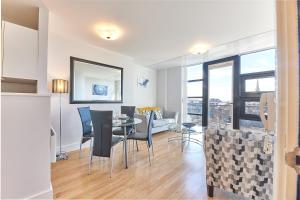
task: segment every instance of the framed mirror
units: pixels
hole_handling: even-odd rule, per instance
[[[118,67],[100,63],[79,58],[74,57],[70,57],[70,104],[91,103],[123,103],[123,68]]]

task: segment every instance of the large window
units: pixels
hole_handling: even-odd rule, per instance
[[[203,63],[203,82],[194,87],[198,87],[202,86],[203,91],[198,91],[198,95],[203,94],[202,99],[203,99],[202,108],[203,119],[202,124],[205,126],[214,123],[221,123],[229,125],[234,129],[263,128],[259,115],[259,105],[260,97],[262,93],[275,91],[275,77],[276,55],[275,48],[263,51],[230,57]]]
[[[275,91],[275,74],[276,58],[275,49],[267,50],[249,54],[241,55],[240,60],[240,68],[241,72],[240,77],[240,92],[239,96],[240,100],[240,115],[239,119],[240,125],[240,129],[251,128],[263,128],[259,115],[259,103],[261,94],[265,92],[270,92]]]
[[[186,73],[187,83],[186,87],[187,91],[186,110],[186,117],[185,121],[189,122],[193,122],[201,125],[202,123],[202,115],[203,89],[202,91],[203,83],[203,73],[203,69],[202,65],[194,65],[196,66],[191,66],[186,68]]]

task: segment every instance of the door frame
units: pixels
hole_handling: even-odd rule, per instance
[[[220,59],[207,62],[203,63],[203,94],[202,115],[202,125],[207,127],[208,123],[208,99],[209,93],[208,95],[209,84],[208,86],[209,80],[208,73],[209,69],[209,65],[212,65],[220,63],[228,62],[232,61],[233,63],[233,74],[232,72],[233,80],[233,113],[232,120],[233,126],[232,124],[233,129],[239,129],[240,103],[239,93],[240,89],[239,79],[240,75],[240,56],[238,55],[234,55],[236,56],[232,56]]]
[[[285,158],[285,154],[293,150],[298,145],[299,105],[299,56],[298,49],[297,0],[290,0],[288,1],[276,0],[277,46],[277,69],[276,73],[277,79],[277,88],[276,97],[277,101],[276,108],[277,117],[276,124],[276,135],[274,173],[274,200],[293,199],[297,199],[297,176],[294,169],[286,165]]]

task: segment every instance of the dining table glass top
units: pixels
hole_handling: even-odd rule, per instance
[[[137,118],[129,118],[127,119],[114,119],[113,122],[113,127],[122,127],[136,125],[142,123],[142,120]]]

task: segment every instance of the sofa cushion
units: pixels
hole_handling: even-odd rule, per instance
[[[167,118],[163,120],[166,120],[168,124],[171,124],[176,123],[174,118]]]
[[[160,120],[158,119],[163,119],[163,117],[161,111],[162,110],[155,110],[154,113],[155,118],[153,119]]]
[[[158,120],[153,120],[153,123],[152,124],[155,129],[155,127],[159,127],[163,126],[168,125],[169,121],[166,119],[160,119]]]

